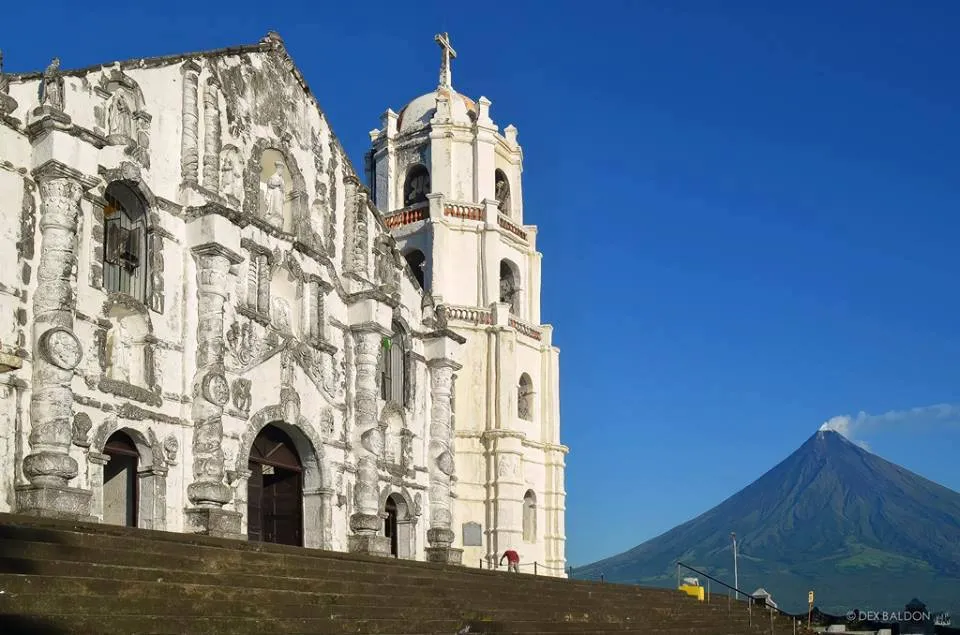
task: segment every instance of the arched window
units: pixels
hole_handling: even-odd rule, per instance
[[[508,216],[511,214],[511,196],[510,185],[505,173],[498,168],[495,172],[495,197],[498,203],[498,208],[501,213]]]
[[[513,315],[519,316],[520,310],[519,302],[520,294],[519,274],[515,265],[509,261],[504,259],[500,264],[500,302],[505,303],[510,305],[510,310]]]
[[[527,490],[524,496],[523,505],[523,527],[522,525],[523,539],[526,542],[535,542],[537,538],[537,519],[536,496],[533,490]]]
[[[392,336],[383,339],[383,349],[381,357],[381,399],[401,405],[405,405],[405,388],[407,381],[407,374],[405,354],[406,335],[401,325],[394,322]]]
[[[403,206],[406,207],[427,201],[427,194],[430,193],[430,176],[426,167],[419,163],[408,170],[403,189]]]
[[[422,251],[414,249],[405,254],[405,259],[419,284],[422,289],[426,290],[425,281],[425,272],[426,258]]]
[[[532,421],[533,417],[533,386],[531,378],[527,373],[523,373],[520,378],[518,389],[518,417],[523,420]]]
[[[121,181],[114,181],[107,186],[104,196],[106,203],[104,210],[103,284],[107,291],[124,293],[141,302],[146,302],[148,274],[146,223],[146,204],[135,190]]]

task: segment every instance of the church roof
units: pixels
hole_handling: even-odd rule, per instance
[[[451,88],[438,88],[437,90],[421,95],[410,102],[399,111],[397,126],[399,132],[404,132],[422,127],[428,124],[436,112],[436,100],[438,96],[444,95],[451,98],[451,107],[456,110],[458,102],[465,108],[467,115],[474,119],[477,114],[477,105],[475,101],[468,97],[457,92]]]
[[[122,68],[155,68],[193,59],[237,55],[248,53],[282,50],[289,57],[282,38],[275,32],[271,31],[257,43],[200,51],[150,57],[141,57],[106,63],[100,63],[85,67],[74,69],[61,68],[60,73],[66,76],[80,76],[101,70],[106,67],[113,67],[118,65]],[[12,79],[25,81],[43,78],[43,70],[24,73],[7,73]],[[298,69],[294,66],[293,71],[307,92],[310,92]]]
[[[286,66],[308,99],[325,120],[326,115],[317,97],[310,88],[303,74],[290,55],[281,36],[276,31],[270,31],[256,43],[208,50],[150,57],[141,57],[107,63],[101,63],[76,69],[60,69],[60,74],[66,76],[80,77],[109,68],[132,69],[143,69],[158,68],[201,58],[212,58],[257,53],[275,53],[281,55],[286,61]],[[327,121],[334,141],[348,167],[349,172],[356,175],[357,171],[334,131],[332,123]],[[25,73],[6,73],[7,77],[15,81],[31,81],[43,79],[43,70]]]

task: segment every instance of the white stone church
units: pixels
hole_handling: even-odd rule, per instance
[[[491,101],[461,96],[451,85],[453,50],[446,34],[436,36],[442,59],[439,85],[395,112],[387,110],[372,138],[363,175],[357,174],[279,36],[272,33],[256,45],[64,70],[56,58],[43,73],[3,74],[0,60],[0,474],[0,512],[13,512],[473,566],[490,566],[509,547],[520,553],[523,571],[564,576],[564,456],[559,434],[559,352],[540,316],[541,259],[534,226],[523,223],[522,156],[515,126],[500,129],[491,118]]]

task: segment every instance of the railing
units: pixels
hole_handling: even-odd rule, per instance
[[[493,325],[493,314],[491,310],[473,307],[451,305],[447,305],[445,308],[447,318],[451,320],[470,322],[476,324]]]
[[[542,339],[542,335],[541,331],[532,325],[521,321],[512,315],[509,319],[509,325],[520,333],[539,341]]]
[[[521,562],[518,566],[518,572],[536,575],[541,575],[545,572],[563,572],[572,577],[573,567],[565,568],[546,565],[535,561],[531,562]],[[508,570],[508,566],[502,566],[497,562],[490,562],[483,558],[480,558],[479,563],[481,569],[496,570]]]
[[[779,614],[792,622],[793,634],[810,631],[804,628],[795,615],[786,612],[776,607],[766,604],[765,598],[747,593],[716,578],[702,571],[678,561],[677,566],[677,585],[680,586],[682,568],[694,573],[727,589],[727,599],[728,611],[733,610],[734,601],[731,594],[744,595],[747,599],[747,609],[749,622],[752,627],[754,621],[753,608],[755,604],[762,604],[769,612],[770,635],[775,635],[775,624],[774,615]],[[710,594],[708,589],[705,602],[710,604]]]
[[[512,233],[522,240],[527,241],[527,232],[502,214],[498,216],[498,223],[500,227]]]
[[[404,209],[385,217],[384,221],[388,229],[392,230],[405,225],[424,220],[428,217],[428,208],[427,204],[422,203],[417,206],[408,209]]]
[[[456,218],[478,221],[483,221],[485,212],[484,207],[461,203],[446,203],[444,206],[444,215]]]

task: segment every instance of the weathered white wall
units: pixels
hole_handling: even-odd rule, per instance
[[[429,353],[424,343],[435,327],[422,315],[422,293],[403,264],[378,213],[350,181],[356,176],[331,129],[277,40],[269,40],[244,52],[167,58],[94,68],[63,74],[64,114],[37,113],[39,74],[11,78],[10,95],[19,105],[0,123],[0,345],[23,358],[23,367],[0,378],[0,511],[15,510],[14,480],[29,449],[32,303],[42,242],[39,221],[43,205],[33,170],[51,161],[84,184],[77,235],[76,302],[72,329],[83,346],[83,357],[73,376],[73,440],[67,451],[80,467],[70,486],[92,491],[90,514],[102,517],[103,444],[114,430],[127,430],[140,450],[141,468],[149,468],[150,527],[189,531],[185,510],[195,503],[187,496],[199,457],[197,402],[208,403],[198,383],[207,371],[198,366],[198,355],[212,338],[222,338],[220,365],[228,386],[214,458],[213,482],[231,488],[223,509],[246,514],[247,451],[259,427],[278,419],[287,424],[304,461],[318,466],[307,478],[307,493],[323,512],[310,516],[304,527],[307,545],[347,550],[350,518],[366,500],[358,487],[358,465],[365,456],[376,460],[375,488],[403,496],[416,523],[416,558],[424,559],[428,527],[442,527],[447,495],[429,442],[436,419],[427,360],[456,357],[455,346]],[[108,182],[122,178],[142,195],[148,207],[148,258],[153,274],[145,303],[102,289],[104,189]],[[377,377],[357,373],[358,328],[389,330],[392,318],[405,324],[413,396],[398,409],[377,398],[371,418],[361,419],[357,392],[362,386],[378,395]],[[115,364],[106,341],[118,330],[119,313],[135,315],[152,352],[140,386],[111,379]],[[194,255],[194,248],[213,242],[231,252],[222,287],[225,299],[220,326],[200,319],[201,299],[212,294],[197,283],[218,256]],[[284,160],[283,221],[270,225],[261,198],[264,156]],[[251,309],[250,274],[257,253],[269,258],[270,311]],[[123,93],[134,111],[131,138],[118,138],[111,103]],[[396,450],[401,427],[412,433],[411,461],[391,463],[383,452]],[[322,320],[311,330],[311,290],[321,288]],[[363,433],[381,425],[385,431],[384,448],[369,443]],[[367,297],[379,308],[375,318],[354,308]],[[377,255],[378,236],[387,238],[385,254]],[[290,327],[284,326],[283,301],[289,306]],[[17,250],[27,240],[34,250]]]

